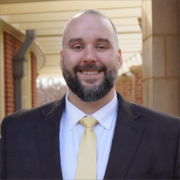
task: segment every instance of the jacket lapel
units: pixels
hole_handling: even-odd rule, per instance
[[[42,167],[43,174],[45,179],[62,179],[62,175],[60,161],[59,139],[59,135],[60,121],[65,105],[65,99],[64,97],[61,101],[57,101],[51,105],[41,112],[41,113],[43,117],[40,121],[36,126],[37,140],[39,154]]]
[[[135,108],[132,104],[126,101],[117,93],[119,102],[118,112],[117,117],[115,131],[113,139],[112,144],[111,150],[104,179],[124,179],[132,162],[139,144],[144,130],[144,127],[140,124],[138,124],[135,120],[141,116],[141,115]]]

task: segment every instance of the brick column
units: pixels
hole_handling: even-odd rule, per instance
[[[32,108],[37,106],[37,89],[36,85],[37,71],[37,61],[36,57],[32,51],[31,54],[31,85],[32,101]]]
[[[123,76],[119,76],[116,83],[115,88],[126,100],[131,101],[132,101],[133,97],[132,96],[132,76],[121,75]]]
[[[17,39],[11,35],[5,32],[4,33],[4,70],[5,86],[5,116],[9,115],[14,112],[14,86],[13,69],[13,64],[12,59],[15,55],[19,49],[22,43],[22,42]]]
[[[140,66],[132,66],[130,69],[132,73],[132,87],[133,101],[134,103],[142,105],[143,103],[142,85],[142,67]]]

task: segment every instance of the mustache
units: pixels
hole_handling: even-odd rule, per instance
[[[103,71],[105,74],[107,72],[107,68],[104,66],[100,66],[93,64],[87,64],[85,65],[80,65],[75,67],[74,69],[74,73],[78,73],[76,72],[79,71],[92,70]]]

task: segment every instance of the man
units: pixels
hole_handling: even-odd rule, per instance
[[[180,179],[180,158],[179,153],[180,121],[178,117],[154,111],[138,105],[127,102],[115,91],[114,87],[118,74],[118,70],[122,64],[121,52],[119,48],[117,34],[114,26],[110,20],[104,15],[98,11],[89,9],[82,11],[73,17],[66,26],[64,31],[60,65],[65,79],[69,87],[69,91],[63,99],[31,110],[24,110],[17,112],[10,116],[5,118],[2,124],[2,155],[1,176],[5,179]],[[85,122],[91,124],[86,126]]]

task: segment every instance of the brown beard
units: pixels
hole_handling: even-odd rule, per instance
[[[63,75],[68,86],[82,101],[88,102],[92,102],[97,101],[107,95],[114,86],[116,82],[118,74],[118,63],[117,65],[114,69],[107,71],[107,68],[103,66],[99,66],[90,64],[87,64],[83,66],[78,66],[74,68],[74,73],[72,73],[67,69],[66,68],[64,64],[64,62],[62,59],[62,67]],[[92,85],[91,88],[88,88],[82,84],[77,75],[78,70],[79,71],[83,71],[84,70],[96,70],[104,72],[104,77],[99,85]],[[93,80],[86,80],[86,82],[93,84],[95,80],[91,79]]]

